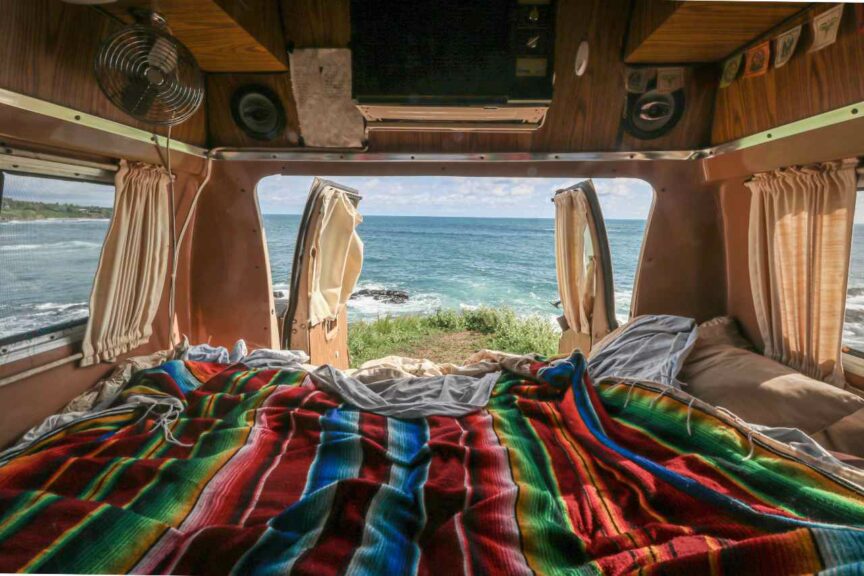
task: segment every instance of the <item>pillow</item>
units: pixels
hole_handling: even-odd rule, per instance
[[[830,450],[847,454],[860,458],[864,458],[864,409],[861,409],[832,424],[826,428],[813,435],[813,439],[826,448]]]
[[[687,383],[686,391],[711,404],[728,410],[749,423],[778,427],[797,428],[809,434],[819,431],[864,407],[864,399],[837,387],[808,377],[782,364],[742,347],[750,344],[739,334],[733,320],[717,322],[706,327],[700,326],[696,345],[684,365],[679,379]]]
[[[702,323],[698,327],[698,333],[697,346],[701,346],[721,344],[725,344],[749,350],[754,351],[755,349],[751,342],[741,334],[736,320],[729,316],[720,316]]]

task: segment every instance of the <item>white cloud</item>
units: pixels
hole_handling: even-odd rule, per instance
[[[556,190],[576,183],[581,179],[441,177],[335,177],[331,179],[358,190],[363,197],[360,209],[364,214],[551,218],[554,214],[550,200]],[[6,175],[5,194],[9,197],[51,202],[68,202],[91,205],[110,206],[113,202],[113,190],[111,186]],[[605,218],[646,218],[652,199],[651,187],[644,182],[631,179],[594,179]],[[263,213],[302,213],[313,177],[307,176],[276,176],[263,178],[256,189]]]
[[[532,217],[551,218],[554,214],[550,200],[556,190],[576,183],[581,179],[437,177],[335,177],[331,179],[358,190],[363,197],[360,210],[365,214],[398,215],[512,217]],[[594,179],[605,218],[646,218],[652,199],[651,187],[638,179]],[[274,176],[264,179],[259,185],[258,192],[263,212],[300,213],[313,177]]]

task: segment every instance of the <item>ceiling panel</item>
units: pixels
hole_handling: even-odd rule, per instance
[[[198,61],[202,69],[208,72],[279,72],[288,70],[288,59],[279,16],[279,6],[275,0],[121,0],[116,3],[105,5],[105,9],[125,21],[131,21],[130,9],[141,8],[154,9],[166,19],[172,33],[189,48]]]
[[[787,2],[734,2],[696,1],[674,2],[670,0],[635,0],[626,51],[628,63],[692,63],[721,61],[738,49],[804,9],[807,4]]]

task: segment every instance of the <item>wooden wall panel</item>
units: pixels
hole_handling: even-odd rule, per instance
[[[627,63],[654,63],[717,62],[745,44],[802,10],[801,3],[783,2],[731,2],[727,1],[671,2],[667,0],[636,0],[627,47]]]
[[[350,0],[281,0],[283,23],[286,40],[290,45],[296,48],[324,47],[333,48],[346,48],[350,41]]]
[[[92,62],[100,41],[119,25],[110,18],[91,8],[72,5],[54,0],[0,0],[0,53],[2,57],[0,68],[0,87],[143,129],[165,134],[165,127],[157,130],[128,116],[112,104],[102,93],[94,76]],[[205,113],[203,109],[186,122],[171,129],[173,138],[199,146],[206,143]]]
[[[754,78],[739,78],[726,88],[718,89],[712,133],[712,144],[723,143],[850,104],[864,100],[864,35],[856,33],[854,10],[851,4],[846,7],[840,32],[836,43],[815,53],[806,53],[812,38],[806,21],[814,11],[823,11],[831,6],[817,6],[795,21],[805,21],[805,30],[796,53],[786,65],[778,69],[771,68],[766,75]]]
[[[196,58],[203,70],[210,72],[258,72],[273,71],[278,72],[287,70],[288,59],[279,16],[279,6],[275,0],[121,0],[104,6],[105,10],[123,21],[130,22],[134,20],[129,12],[133,9],[155,10],[166,19],[172,33],[185,44]]]
[[[281,74],[211,74],[207,76],[208,112],[208,123],[211,147],[227,146],[236,147],[289,147],[298,146],[299,124],[291,86],[290,73]],[[271,89],[280,97],[286,116],[286,128],[280,135],[269,141],[258,140],[250,137],[233,121],[230,104],[232,95],[236,89],[247,84],[256,84],[263,85]]]
[[[625,48],[625,54],[629,56],[636,52],[638,48],[648,40],[652,33],[659,29],[667,19],[671,17],[679,6],[677,2],[671,2],[663,0],[633,0]]]

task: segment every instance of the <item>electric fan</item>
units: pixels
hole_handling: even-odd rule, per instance
[[[168,32],[165,20],[153,12],[146,21],[126,26],[105,39],[99,48],[94,61],[94,67],[99,86],[112,103],[130,115],[146,123],[157,125],[173,125],[181,123],[194,114],[203,101],[204,91],[202,74],[194,57],[182,43]]]

